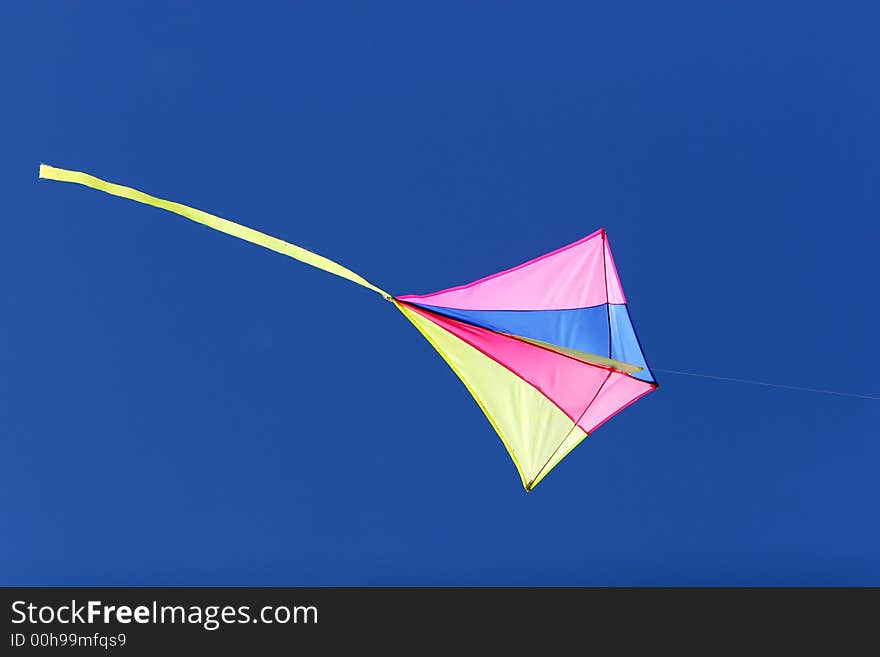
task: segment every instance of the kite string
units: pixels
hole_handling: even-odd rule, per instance
[[[875,400],[880,400],[880,396],[813,388],[745,379],[681,371],[656,368],[652,367],[652,371],[660,372],[670,374],[689,376],[709,379],[723,381],[778,388],[805,392],[809,392],[856,398]]]

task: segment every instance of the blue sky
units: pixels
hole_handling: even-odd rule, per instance
[[[877,395],[879,150],[876,3],[578,2],[200,3],[151,2],[5,3],[0,13],[3,228],[0,256],[4,310],[0,349],[0,585],[553,585],[880,584],[880,525],[877,521],[880,402],[657,374],[662,388],[606,423],[527,495],[502,445],[463,386],[419,334],[380,298],[344,281],[158,211],[81,188],[36,180],[38,162],[83,170],[239,221],[335,258],[394,294],[431,292],[502,270],[606,227],[637,329],[652,366]]]

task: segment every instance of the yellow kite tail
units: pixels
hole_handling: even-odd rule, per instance
[[[285,255],[353,282],[381,294],[385,299],[390,300],[392,296],[372,284],[356,273],[331,260],[300,247],[253,229],[205,212],[174,202],[161,199],[128,187],[108,182],[82,172],[72,171],[41,164],[39,171],[40,178],[79,184],[118,196],[173,212],[203,225]]]

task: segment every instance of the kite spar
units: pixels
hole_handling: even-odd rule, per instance
[[[393,303],[439,353],[471,393],[498,434],[515,465],[526,491],[531,490],[576,446],[606,420],[658,387],[648,366],[632,324],[604,228],[572,244],[515,267],[468,284],[425,295],[393,296],[344,266],[301,247],[208,213],[80,172],[40,165],[39,178],[79,184],[175,213],[219,231],[288,256],[372,290]]]

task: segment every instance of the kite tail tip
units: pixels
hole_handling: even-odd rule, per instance
[[[52,173],[59,171],[59,170],[52,166],[41,162],[39,162],[38,177],[40,179],[59,179]]]

